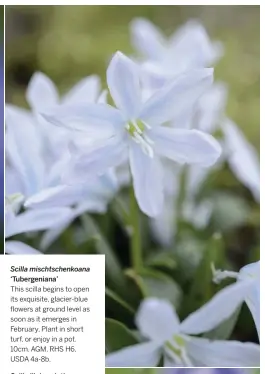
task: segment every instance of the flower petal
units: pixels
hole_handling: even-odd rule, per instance
[[[124,139],[120,136],[116,136],[99,142],[95,144],[89,148],[89,147],[73,157],[71,162],[69,165],[69,169],[63,176],[63,182],[70,185],[74,185],[80,183],[89,183],[92,177],[100,175],[106,172],[109,168],[114,167],[122,163],[126,155],[126,143]]]
[[[63,220],[58,224],[54,227],[46,231],[43,235],[40,242],[40,249],[45,250],[47,250],[51,245],[65,230],[72,223],[76,217],[77,216],[73,213],[73,214]]]
[[[155,341],[162,342],[162,343],[166,341],[179,331],[179,320],[174,308],[168,301],[160,299],[152,298],[146,298],[141,304],[138,310],[135,318],[135,322],[141,334],[145,337]]]
[[[252,343],[243,343],[235,341],[211,341],[207,339],[199,338],[190,338],[187,344],[187,349],[189,357],[191,358],[195,366],[220,367],[259,367],[260,363],[260,352],[259,345]]]
[[[192,313],[181,323],[180,327],[180,331],[186,334],[198,334],[209,331],[213,329],[220,324],[225,320],[230,317],[237,308],[244,300],[251,286],[246,282],[237,282],[233,284],[226,287],[220,291],[208,302],[196,311]]]
[[[138,203],[140,208],[143,212],[149,216],[154,217],[158,215],[162,212],[163,204],[163,171],[161,167],[159,159],[154,156],[153,158],[150,157],[143,152],[139,145],[135,144],[131,144],[130,149],[130,166],[133,179],[134,192]]]
[[[255,282],[254,282],[252,287],[249,291],[245,300],[248,307],[251,313],[255,323],[258,334],[260,337],[260,282],[259,280]]]
[[[217,60],[222,56],[223,49],[220,43],[214,42],[211,41],[203,25],[199,22],[195,20],[190,20],[176,31],[170,38],[170,43],[171,47],[175,52],[177,54],[186,61],[186,68],[190,69],[193,67],[204,67],[215,62]]]
[[[252,279],[254,278],[259,280],[260,276],[260,261],[256,261],[256,262],[248,264],[242,267],[239,272],[239,279],[242,280],[246,280],[252,278]]]
[[[100,81],[99,77],[95,75],[92,75],[85,78],[84,78],[80,81],[69,91],[64,96],[61,101],[62,104],[70,105],[84,103],[95,103],[99,95],[100,89]]]
[[[141,97],[140,84],[139,73],[137,65],[131,60],[120,52],[116,52],[111,61],[107,70],[107,80],[109,89],[112,97],[116,105],[123,113],[127,120],[131,119],[135,119],[137,115],[140,108],[141,102]]]
[[[6,241],[5,244],[5,253],[12,255],[29,255],[27,254],[34,255],[38,255],[42,254],[41,252],[37,250],[22,242],[16,241]]]
[[[26,195],[29,195],[36,192],[43,184],[44,172],[44,168],[45,166],[41,157],[41,140],[37,131],[33,118],[29,113],[14,107],[9,106],[6,110],[6,124],[7,128],[6,143],[7,158],[13,169],[20,177],[23,187],[23,191],[15,191],[17,192],[21,192]]]
[[[228,161],[231,168],[233,172],[240,182],[242,182],[246,187],[250,189],[254,198],[259,202],[260,196],[260,167],[258,154],[253,145],[248,142],[244,135],[238,127],[230,119],[226,119],[223,125],[223,130],[224,132],[226,145],[229,153],[228,156]]]
[[[150,58],[151,59],[160,60],[165,52],[166,41],[160,31],[156,26],[146,19],[142,18],[137,18],[132,21],[130,26],[131,32],[132,42],[135,47],[142,55]]]
[[[217,160],[221,154],[221,148],[219,144],[212,136],[196,130],[188,130],[176,129],[160,126],[152,129],[152,139],[155,143],[154,148],[160,155],[168,158],[182,164],[186,163],[189,164],[197,164],[204,167],[213,165]]]
[[[62,220],[59,224],[52,228],[48,230],[43,234],[40,244],[40,249],[45,250],[67,229],[75,219],[81,215],[86,212],[95,213],[106,213],[106,201],[99,199],[95,198],[92,200],[86,200],[81,203],[75,208],[72,209],[72,214],[64,220]]]
[[[115,126],[122,125],[123,120],[118,110],[108,105],[102,104],[81,104],[77,105],[71,105],[57,106],[45,113],[46,112],[41,113],[42,117],[47,121],[57,126],[77,131],[84,132],[92,137],[108,137],[114,134]]]
[[[139,116],[142,120],[152,125],[158,125],[182,116],[184,112],[190,110],[198,99],[212,83],[213,79],[213,69],[198,69],[196,70],[192,70],[184,74],[181,74],[170,83],[166,84],[151,97],[143,106]]]
[[[146,342],[148,343],[143,343],[124,348],[116,352],[108,354],[106,357],[105,366],[108,367],[156,367],[158,364],[161,357],[162,351],[162,347],[158,343],[154,342]]]
[[[58,186],[45,189],[27,199],[24,205],[27,208],[42,208],[70,206],[75,204],[80,201],[81,197],[85,198],[86,186],[77,184],[73,186],[65,185],[58,185]]]
[[[35,72],[32,77],[27,88],[26,94],[26,98],[31,108],[35,111],[42,111],[59,103],[59,98],[56,86],[54,84],[51,79],[44,74],[40,72]]]
[[[43,230],[51,228],[56,225],[70,215],[71,210],[67,208],[52,208],[48,209],[29,210],[18,215],[12,220],[12,224],[8,224],[8,229],[6,226],[6,237],[12,236],[20,233],[36,231]]]
[[[202,96],[198,102],[198,108],[197,106],[198,114],[198,120],[196,117],[196,125],[195,123],[196,128],[207,133],[213,133],[217,129],[220,124],[220,120],[225,112],[225,108],[227,101],[227,96],[228,92],[226,85],[222,83],[218,82],[213,84]]]
[[[156,217],[150,220],[150,227],[152,231],[153,236],[159,243],[165,247],[170,247],[174,242],[175,235],[177,231],[177,213],[175,208],[176,204],[176,200],[170,196],[166,196],[163,208],[161,213]]]

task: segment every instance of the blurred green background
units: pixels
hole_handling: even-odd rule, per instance
[[[168,35],[190,18],[197,18],[202,21],[212,39],[220,40],[224,44],[225,54],[215,68],[215,79],[225,81],[229,88],[229,95],[227,113],[243,130],[250,142],[259,150],[260,76],[260,15],[258,6],[6,6],[6,101],[26,107],[25,90],[31,76],[36,70],[40,70],[52,78],[62,92],[86,75],[99,74],[105,87],[105,70],[111,56],[117,49],[132,55],[128,23],[135,17],[146,17],[152,21]],[[256,261],[259,257],[259,207],[247,189],[239,183],[226,165],[221,172],[214,176],[209,188],[222,193],[222,198],[219,203],[218,219],[203,233],[188,231],[188,236],[184,237],[184,251],[180,240],[172,250],[174,254],[178,251],[177,270],[168,263],[161,269],[179,284],[184,292],[184,300],[178,308],[182,317],[209,299],[216,289],[211,283],[211,275],[208,263],[214,259],[214,248],[220,253],[219,266],[228,266],[236,270],[250,261]],[[110,213],[96,220],[118,257],[124,270],[129,266],[128,239],[121,228],[120,222],[110,208]],[[91,238],[81,239],[80,225],[68,229],[49,252],[84,253],[93,253]],[[235,337],[244,340],[258,340],[248,309],[244,308],[237,326]],[[113,294],[108,294],[106,317],[115,318],[129,326],[133,326],[132,317],[117,311],[115,306],[112,310]],[[150,254],[154,253],[158,246],[148,237],[143,244],[150,249]],[[139,294],[132,302],[130,293],[125,292],[126,301],[135,309],[139,302]],[[217,231],[222,233],[222,245],[208,239]],[[200,256],[196,257],[197,252],[207,253],[199,265]],[[161,285],[158,281],[152,285],[158,293]],[[153,260],[149,258],[148,266],[155,266]],[[159,293],[165,293],[164,287]],[[37,247],[37,242],[31,245]]]

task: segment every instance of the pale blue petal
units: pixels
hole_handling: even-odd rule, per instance
[[[240,182],[241,182],[248,188],[249,188],[254,198],[259,202],[260,196],[260,166],[259,157],[257,152],[253,146],[245,137],[241,130],[230,119],[226,119],[223,125],[223,129],[228,153],[228,161],[231,168],[233,172]]]
[[[32,77],[27,88],[26,94],[26,98],[31,108],[35,111],[42,111],[59,103],[59,96],[56,87],[50,78],[44,74],[40,72],[36,72]]]
[[[33,121],[33,117],[28,113],[9,106],[6,111],[6,124],[7,128],[6,143],[7,160],[11,165],[12,167],[20,177],[23,188],[23,194],[28,195],[36,192],[43,185],[45,165],[41,156],[41,140],[34,122]]]
[[[24,206],[28,208],[44,208],[66,206],[70,206],[75,204],[81,200],[79,199],[85,198],[86,192],[87,187],[83,185],[75,185],[71,186],[67,185],[58,185],[58,186],[47,188],[43,190],[27,199]]]
[[[42,237],[39,245],[41,250],[47,250],[51,245],[67,228],[73,222],[76,217],[74,213],[65,219],[64,219],[58,224],[54,227],[48,230],[44,233]]]
[[[150,220],[150,226],[152,233],[154,237],[159,243],[165,247],[170,247],[174,242],[175,235],[177,231],[177,225],[176,221],[177,215],[176,208],[176,199],[166,195],[165,197],[164,206],[161,214],[154,218]]]
[[[134,46],[142,55],[150,58],[151,59],[160,60],[166,51],[166,40],[156,26],[146,19],[142,18],[137,18],[132,21],[130,26],[131,32],[132,42]]]
[[[219,144],[212,136],[197,130],[192,130],[172,129],[172,128],[160,126],[152,129],[152,139],[155,144],[154,146],[156,151],[162,156],[166,157],[181,164],[196,164],[204,167],[213,165],[221,155],[221,148]]]
[[[6,241],[5,244],[5,253],[7,253],[13,255],[38,255],[42,254],[41,252],[37,250],[22,242],[16,241]]]
[[[96,176],[101,175],[106,172],[109,168],[114,167],[122,163],[126,156],[127,150],[126,146],[127,146],[125,139],[121,136],[116,136],[97,143],[92,146],[88,147],[74,157],[69,165],[69,169],[63,176],[63,180],[66,184],[73,185],[79,183],[89,183],[92,177]]]
[[[12,236],[18,234],[26,232],[30,232],[44,230],[51,228],[59,223],[71,214],[71,210],[67,208],[51,208],[47,209],[29,210],[18,215],[14,217],[11,223],[6,228],[6,237]]]
[[[190,110],[198,99],[212,83],[213,79],[213,69],[204,69],[192,70],[175,78],[171,83],[166,84],[151,97],[143,106],[139,116],[142,120],[151,125],[159,125],[183,115],[184,112]]]
[[[197,110],[199,115],[196,118],[196,122],[194,121],[195,127],[200,130],[209,133],[213,133],[220,125],[220,121],[222,117],[225,112],[225,108],[227,103],[227,97],[228,91],[226,85],[223,83],[217,82],[212,85],[202,96],[198,102]]]
[[[162,343],[172,338],[173,335],[178,333],[179,329],[179,320],[174,308],[168,301],[161,299],[151,298],[147,298],[141,303],[136,315],[135,320],[136,325],[141,334],[145,337],[150,339],[154,341],[162,342]]]
[[[135,119],[138,114],[140,108],[141,102],[141,96],[139,71],[139,67],[131,60],[120,52],[116,52],[111,61],[107,70],[107,80],[109,89],[112,97],[117,107],[121,110],[124,115],[125,119]]]
[[[260,261],[256,261],[258,262],[251,263],[244,266],[240,269],[239,274],[239,278],[240,280],[255,279],[259,279],[260,277]]]
[[[258,280],[254,282],[252,287],[248,293],[246,298],[245,300],[254,320],[259,337],[260,335],[260,281]]]
[[[23,179],[21,175],[13,168],[12,169],[9,165],[5,165],[5,194],[6,196],[15,194],[19,193],[24,194],[25,192],[25,187],[23,183]]]
[[[161,357],[162,351],[162,347],[155,342],[149,342],[145,343],[138,344],[124,348],[116,352],[112,353],[106,355],[105,366],[108,367],[156,367],[158,364]]]
[[[108,98],[108,92],[107,90],[103,90],[99,96],[97,100],[97,103],[102,104],[107,104]]]
[[[226,287],[220,291],[208,302],[196,311],[192,313],[181,323],[180,328],[180,332],[187,334],[198,334],[209,331],[213,329],[230,317],[243,302],[250,288],[249,284],[242,284],[246,282],[237,282],[237,283],[230,285]]]
[[[154,217],[158,215],[162,212],[163,206],[163,171],[158,158],[154,157],[152,158],[145,154],[139,145],[132,143],[130,147],[130,166],[133,179],[133,183],[134,191],[138,204],[141,210],[150,217]]]
[[[116,126],[121,126],[123,122],[120,112],[116,109],[106,104],[80,104],[78,105],[67,105],[55,107],[47,112],[43,112],[42,115],[47,121],[57,126],[66,128],[77,131],[84,132],[87,136],[96,137],[108,137],[114,134]]]
[[[107,206],[105,201],[101,199],[94,198],[93,200],[84,201],[77,206],[77,207],[72,209],[72,213],[70,216],[63,220],[57,225],[51,229],[47,230],[43,235],[41,239],[40,245],[40,249],[47,250],[56,239],[69,227],[74,220],[86,212],[95,213],[106,213],[106,206]]]
[[[220,43],[212,42],[209,37],[203,25],[199,22],[195,20],[190,20],[180,28],[171,36],[170,41],[170,46],[172,50],[174,50],[176,57],[180,56],[179,58],[186,61],[186,69],[190,69],[194,67],[203,67],[208,66],[217,60],[222,56],[223,49]]]
[[[252,343],[243,343],[235,341],[211,341],[207,339],[199,338],[190,338],[187,344],[187,348],[188,354],[195,366],[220,367],[260,367],[260,350],[259,345]]]
[[[90,103],[95,103],[99,95],[100,89],[100,79],[97,75],[92,75],[85,78],[84,78],[80,81],[69,91],[63,97],[61,101],[62,104],[73,105],[73,104]]]

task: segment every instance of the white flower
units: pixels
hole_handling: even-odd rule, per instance
[[[226,278],[231,277],[237,279],[237,282],[233,285],[223,289],[223,294],[224,302],[227,297],[229,297],[229,293],[233,291],[233,287],[236,288],[240,287],[245,293],[243,301],[245,301],[253,317],[257,329],[258,335],[260,332],[260,261],[253,263],[249,264],[241,268],[239,272],[216,270],[213,266],[214,281],[217,283]]]
[[[16,214],[20,208],[24,198],[18,194],[12,196],[8,196],[5,201],[5,239],[18,234],[43,230],[49,229],[68,217],[70,213],[70,209],[66,208],[57,208],[43,209],[29,210],[19,214]],[[23,243],[16,241],[7,241],[5,244],[5,249],[6,253],[15,254],[40,254],[38,251]]]
[[[6,188],[7,194],[19,193],[23,195],[25,202],[23,206],[33,208],[44,208],[70,206],[77,207],[72,212],[72,219],[80,212],[88,211],[93,212],[104,212],[109,201],[117,189],[116,179],[113,171],[109,171],[100,177],[91,178],[87,175],[86,184],[81,185],[73,183],[69,185],[64,184],[61,177],[62,172],[67,169],[70,157],[70,153],[65,151],[59,158],[54,157],[52,166],[47,160],[42,151],[42,134],[37,131],[36,125],[32,120],[29,114],[15,110],[9,108],[6,116],[7,132],[7,139],[6,144],[8,164],[6,168]],[[65,218],[62,223],[66,223]]]
[[[163,170],[160,164],[160,157],[166,157],[180,163],[185,163],[209,166],[215,163],[221,152],[221,148],[214,138],[197,130],[185,130],[173,129],[162,125],[169,121],[179,113],[189,109],[211,83],[212,79],[212,69],[194,70],[177,78],[157,92],[146,103],[142,101],[138,66],[121,53],[117,52],[112,59],[107,71],[108,87],[118,109],[105,105],[82,105],[59,108],[50,113],[43,114],[45,118],[55,124],[77,130],[82,131],[84,134],[93,128],[100,129],[105,136],[105,140],[88,145],[82,149],[73,162],[67,178],[78,181],[82,181],[87,173],[91,175],[100,174],[110,167],[119,165],[129,156],[135,194],[140,207],[147,215],[156,216],[161,212],[163,204]]]
[[[212,42],[209,38],[205,29],[202,24],[195,20],[188,21],[185,25],[178,29],[171,37],[167,39],[158,28],[149,21],[143,18],[139,18],[132,21],[131,28],[132,42],[139,53],[145,58],[143,66],[145,71],[151,74],[154,83],[154,77],[159,87],[165,76],[168,78],[195,68],[200,68],[209,66],[221,57],[222,53],[222,47],[220,43]]]
[[[29,83],[26,94],[26,98],[33,112],[37,113],[51,107],[55,105],[65,105],[82,102],[96,102],[100,94],[100,82],[99,77],[94,75],[90,76],[84,78],[80,81],[60,99],[58,91],[55,85],[49,77],[44,74],[40,72],[36,72],[32,77]]]
[[[168,162],[163,164],[164,168],[165,192],[165,200],[162,212],[156,217],[150,219],[150,225],[153,235],[158,242],[164,246],[168,247],[174,244],[175,237],[178,229],[177,224],[178,218],[187,222],[190,222],[195,228],[202,229],[208,224],[212,214],[213,205],[210,199],[205,199],[198,202],[196,200],[196,195],[200,189],[209,172],[207,168],[199,167],[195,165],[187,167],[185,171],[186,175],[185,182],[185,197],[182,202],[181,207],[177,206],[180,190],[181,176],[181,172],[184,172],[183,167]],[[218,161],[211,169],[216,168]]]
[[[26,201],[25,206],[36,209],[37,208],[41,208],[71,206],[71,214],[59,223],[50,229],[44,234],[40,244],[40,249],[47,249],[52,243],[74,220],[85,212],[96,213],[105,213],[109,202],[117,191],[118,189],[117,179],[113,169],[101,176],[90,180],[88,180],[88,184],[64,185],[48,188],[41,191],[30,198]]]
[[[247,140],[242,132],[235,123],[233,123],[230,119],[226,118],[224,122],[222,127],[224,132],[226,149],[228,153],[227,157],[230,167],[239,181],[243,183],[251,192],[254,198],[259,202],[260,196],[260,168],[259,157],[256,150],[251,143]]]
[[[96,76],[89,76],[83,79],[74,86],[70,91],[60,98],[57,88],[50,78],[40,72],[33,73],[26,92],[26,98],[32,112],[27,111],[10,104],[6,105],[6,110],[20,117],[20,122],[31,122],[42,141],[36,144],[35,148],[42,152],[42,156],[51,166],[60,159],[64,157],[64,152],[68,150],[68,146],[71,139],[68,132],[63,129],[53,127],[40,116],[38,112],[52,108],[58,105],[62,106],[72,104],[79,102],[91,103],[104,101],[104,93],[100,96],[100,79]]]
[[[213,341],[203,338],[194,337],[190,335],[199,334],[211,330],[232,314],[244,296],[243,289],[239,287],[233,288],[227,300],[223,304],[222,290],[209,301],[209,302],[186,318],[183,322],[180,322],[173,307],[168,301],[151,298],[143,301],[136,315],[136,324],[142,336],[149,340],[148,341],[128,347],[124,348],[117,352],[111,353],[106,356],[106,367],[152,367],[157,366],[162,356],[164,360],[164,366],[185,367],[205,367],[254,367],[259,366],[259,346],[252,343],[243,343],[235,341]]]

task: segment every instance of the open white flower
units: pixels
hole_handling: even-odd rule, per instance
[[[257,329],[258,335],[260,332],[260,261],[243,266],[238,273],[233,271],[226,271],[217,270],[213,267],[214,282],[218,283],[224,279],[231,277],[237,279],[237,282],[233,285],[223,289],[223,294],[224,302],[227,297],[229,297],[229,293],[233,291],[233,287],[236,288],[241,287],[242,291],[245,292],[243,301],[245,301],[253,317]]]
[[[226,149],[228,154],[227,156],[230,167],[239,181],[243,183],[251,192],[254,198],[259,202],[260,196],[260,170],[259,157],[254,147],[245,137],[241,130],[230,119],[226,118],[224,122],[222,127],[224,132]]]
[[[199,68],[211,66],[214,62],[220,58],[222,54],[222,47],[220,42],[212,42],[209,37],[204,27],[199,21],[191,20],[181,27],[170,37],[166,38],[158,28],[145,18],[137,18],[132,21],[131,28],[132,42],[138,52],[144,57],[143,68],[146,73],[150,74],[151,80],[159,87],[165,78],[169,79],[179,74],[195,68]]]
[[[55,226],[70,215],[70,209],[66,208],[55,208],[43,209],[29,210],[19,214],[17,213],[23,201],[23,196],[18,194],[6,197],[5,212],[5,239],[18,234],[31,232],[45,230]],[[11,254],[41,254],[40,252],[22,242],[10,240],[12,241],[6,241],[5,246],[5,252]]]
[[[202,132],[195,130],[173,129],[163,125],[185,109],[189,109],[212,82],[212,69],[205,69],[195,70],[180,76],[160,90],[144,103],[142,99],[138,65],[118,51],[112,59],[107,71],[108,87],[118,109],[105,105],[81,105],[58,108],[50,113],[42,114],[46,119],[57,125],[80,131],[84,134],[93,128],[100,129],[105,136],[104,140],[83,147],[74,159],[67,178],[73,180],[81,182],[87,174],[102,174],[107,168],[121,164],[129,155],[130,167],[133,178],[134,191],[140,208],[148,215],[155,216],[161,212],[163,204],[163,169],[160,164],[160,157],[166,157],[177,162],[207,166],[214,164],[220,155],[222,149],[214,138]]]
[[[225,303],[223,303],[222,290],[209,301],[209,302],[186,318],[184,321],[180,322],[172,305],[167,301],[153,298],[145,299],[142,303],[137,313],[135,322],[142,336],[149,340],[148,341],[128,347],[124,348],[117,352],[111,353],[106,356],[106,366],[111,367],[156,367],[163,356],[164,362],[164,366],[201,367],[254,367],[259,366],[259,345],[251,343],[243,343],[236,341],[212,341],[204,338],[194,337],[190,335],[199,334],[213,329],[232,314],[236,309],[238,302],[242,300],[244,296],[243,289],[239,287],[233,288],[231,293]]]
[[[40,244],[40,249],[47,249],[52,243],[74,220],[85,212],[94,213],[105,213],[107,209],[108,204],[118,189],[117,179],[113,169],[101,176],[93,179],[91,179],[87,184],[65,185],[61,185],[45,189],[34,195],[25,202],[25,207],[35,208],[34,209],[54,207],[72,207],[71,214],[64,219],[58,224],[51,228],[44,234]]]
[[[38,132],[38,125],[31,120],[30,116],[26,113],[15,110],[9,108],[6,116],[7,132],[7,136],[6,147],[8,164],[6,168],[6,188],[7,194],[19,193],[23,195],[25,201],[24,206],[28,208],[44,208],[69,206],[78,206],[78,210],[72,213],[76,214],[79,209],[96,212],[100,212],[105,211],[107,204],[113,195],[117,190],[117,185],[116,178],[113,171],[109,171],[100,177],[91,178],[87,176],[86,184],[76,184],[66,185],[62,180],[61,175],[63,171],[67,169],[70,158],[70,153],[65,150],[59,157],[54,157],[52,166],[43,154],[42,141],[42,134]]]

